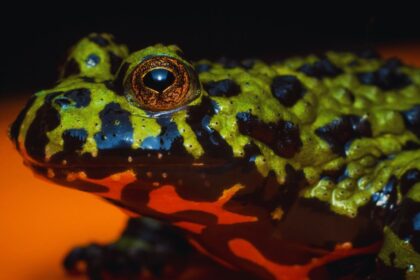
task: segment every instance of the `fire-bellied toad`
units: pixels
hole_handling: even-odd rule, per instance
[[[345,53],[328,52],[324,55],[293,58],[270,64],[257,60],[211,62],[206,60],[190,63],[176,46],[156,45],[131,53],[108,34],[91,34],[73,47],[63,68],[59,82],[51,89],[40,91],[33,95],[10,129],[10,135],[27,164],[37,173],[59,184],[97,194],[135,215],[147,216],[185,230],[188,239],[204,253],[231,267],[251,272],[262,279],[304,279],[319,267],[351,256],[377,253],[377,276],[417,279],[420,274],[420,70],[406,66],[396,59],[382,60],[375,57]]]

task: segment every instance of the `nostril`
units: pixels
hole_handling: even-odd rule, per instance
[[[63,97],[59,97],[54,100],[55,104],[56,104],[62,108],[64,108],[72,104],[72,102],[69,98]]]
[[[55,104],[63,108],[70,106],[73,106],[77,108],[87,107],[90,103],[91,99],[91,94],[89,89],[85,88],[77,88],[64,92],[57,96],[53,99]]]

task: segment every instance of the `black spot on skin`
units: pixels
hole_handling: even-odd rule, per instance
[[[395,217],[390,226],[394,233],[402,240],[407,241],[412,245],[414,250],[418,253],[420,253],[420,203],[413,200],[409,198],[405,198],[397,209],[397,213]]]
[[[123,84],[124,78],[130,65],[130,64],[126,62],[126,63],[123,64],[119,70],[116,79],[113,81],[108,81],[105,84],[107,88],[115,92],[119,95],[124,95],[124,86]]]
[[[321,173],[320,178],[327,178],[335,183],[338,183],[348,177],[347,173],[346,172],[346,166],[342,166],[342,167],[336,170],[325,170]]]
[[[52,101],[56,96],[61,94],[61,92],[54,92],[56,93],[51,93],[45,97],[44,104],[37,110],[36,115],[33,121],[29,127],[25,139],[25,147],[29,155],[34,159],[41,162],[45,160],[45,147],[49,140],[46,135],[47,132],[51,131],[57,127],[60,123],[60,115],[56,109],[51,105]]]
[[[352,115],[346,115],[329,123],[322,127],[318,128],[315,132],[319,137],[328,142],[333,152],[340,155],[345,156],[345,149],[351,141],[357,138],[366,137],[372,137],[371,128],[370,124],[366,118],[356,116]]]
[[[105,47],[109,45],[110,43],[107,39],[98,34],[94,34],[96,35],[89,36],[89,40],[102,47]]]
[[[84,129],[70,129],[63,132],[62,137],[64,142],[63,147],[64,152],[71,153],[73,153],[81,150],[87,139],[88,134],[86,130]]]
[[[401,89],[411,84],[411,79],[405,73],[401,72],[399,68],[403,64],[397,59],[388,59],[377,71],[371,72],[359,73],[357,76],[361,84],[372,85],[379,87],[383,90],[394,90]]]
[[[273,95],[276,99],[280,101],[280,103],[286,107],[292,107],[298,100],[302,98],[306,91],[306,89],[299,80],[295,76],[289,75],[281,75],[283,76],[278,76],[274,78],[271,84],[271,91]]]
[[[73,59],[71,59],[65,63],[63,71],[63,76],[64,78],[68,77],[72,75],[76,75],[80,74],[80,69],[79,65],[76,61],[76,60],[72,58]]]
[[[129,119],[130,113],[122,108],[118,103],[109,103],[99,114],[102,124],[100,132],[96,133],[94,137],[97,144],[98,149],[103,150],[115,150],[125,148],[130,148],[132,144],[133,138],[133,128]]]
[[[205,63],[201,63],[196,65],[195,64],[195,68],[194,66],[196,72],[198,73],[202,73],[210,71],[212,67],[210,64]]]
[[[183,145],[183,139],[178,130],[176,123],[172,121],[170,117],[157,118],[158,123],[161,127],[161,133],[156,137],[149,137],[143,140],[141,147],[143,150],[157,153],[159,152],[164,155],[183,156],[189,158],[189,153],[185,149]]]
[[[33,104],[36,99],[36,97],[35,96],[31,96],[31,97],[28,101],[25,106],[20,112],[15,120],[10,127],[9,134],[10,139],[15,143],[17,149],[19,149],[17,141],[21,125],[28,111]]]
[[[82,108],[88,106],[91,100],[91,94],[89,89],[83,88],[79,88],[81,89],[75,89],[65,92],[59,97],[54,99],[54,102],[61,107],[72,106],[76,107],[77,108]]]
[[[225,79],[218,81],[214,81],[203,84],[204,89],[207,91],[210,96],[217,96],[230,97],[238,95],[241,91],[241,87],[234,81],[230,79]]]
[[[334,77],[344,72],[343,71],[343,70],[339,68],[326,58],[321,58],[321,59],[317,61],[312,64],[307,63],[301,66],[298,70],[299,71],[309,76],[314,77],[320,79],[326,77]]]
[[[218,106],[216,102],[207,97],[203,97],[200,104],[193,106],[188,107],[188,116],[186,120],[196,135],[198,140],[203,148],[207,156],[211,157],[220,158],[226,160],[233,157],[232,149],[228,143],[224,140],[216,130],[212,129],[209,125],[211,117],[218,111]]]
[[[123,59],[119,56],[118,56],[114,53],[110,51],[108,53],[111,67],[110,70],[111,74],[114,75],[116,74],[118,70],[121,65]]]
[[[349,118],[352,125],[352,128],[354,132],[357,136],[364,137],[371,137],[372,135],[371,126],[367,118],[355,116],[350,115]]]
[[[411,188],[413,186],[417,183],[420,182],[420,170],[416,169],[409,169],[401,176],[400,183],[400,190],[402,195],[406,195]]]
[[[292,158],[300,149],[302,145],[300,138],[300,134],[299,127],[290,122],[281,120],[276,123],[264,123],[255,116],[248,113],[238,113],[236,117],[240,133],[251,137],[269,146],[276,154],[285,158]]]
[[[259,148],[256,144],[251,142],[244,146],[244,155],[245,163],[243,168],[248,170],[250,171],[255,168],[255,165],[256,157],[262,154]]]
[[[402,112],[405,123],[408,129],[412,132],[419,138],[420,138],[420,105],[416,105],[411,109],[407,111],[403,112]]]
[[[81,77],[81,78],[84,82],[91,83],[95,83],[95,79],[92,77]]]
[[[406,151],[409,150],[415,150],[420,149],[420,144],[417,143],[412,141],[407,141],[402,148],[402,150]]]
[[[397,188],[398,180],[395,176],[391,176],[388,181],[381,190],[378,191],[371,195],[371,200],[377,207],[382,209],[381,213],[383,213],[384,217],[377,217],[383,219],[387,224],[393,218],[395,210],[397,204],[398,194]]]
[[[115,81],[111,80],[107,80],[103,82],[106,88],[111,91],[116,92]]]
[[[345,87],[345,91],[351,102],[354,102],[355,101],[355,97],[354,93],[350,90],[346,88]]]

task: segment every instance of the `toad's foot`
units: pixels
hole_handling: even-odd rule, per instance
[[[159,277],[170,275],[174,276],[182,271],[188,256],[192,251],[192,249],[184,237],[173,228],[151,219],[147,218],[141,218],[139,219],[130,219],[121,237],[116,241],[108,245],[91,244],[85,247],[79,247],[72,250],[67,256],[64,261],[64,267],[71,273],[77,274],[86,273],[90,279],[98,280],[110,277],[112,278],[137,279],[144,275],[151,275]]]

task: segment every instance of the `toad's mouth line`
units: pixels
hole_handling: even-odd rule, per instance
[[[57,169],[60,170],[75,170],[94,169],[103,168],[107,169],[111,168],[120,169],[136,169],[140,168],[156,170],[156,169],[163,170],[167,169],[170,170],[175,170],[179,169],[186,170],[209,170],[220,171],[232,168],[238,165],[239,161],[221,162],[203,162],[181,163],[174,162],[170,163],[167,162],[163,163],[147,163],[143,162],[139,163],[134,162],[132,163],[111,163],[107,162],[85,163],[73,163],[69,164],[65,163],[60,164],[56,163],[43,162],[28,160],[23,161],[27,166],[35,168]]]

